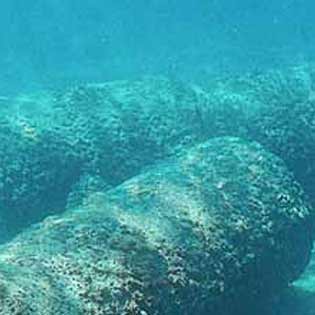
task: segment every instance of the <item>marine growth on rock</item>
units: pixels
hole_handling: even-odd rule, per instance
[[[105,315],[136,314],[224,314],[248,307],[257,300],[277,292],[298,277],[308,262],[312,243],[313,213],[301,188],[282,160],[267,151],[257,143],[231,137],[214,138],[189,149],[184,149],[173,157],[106,192],[92,192],[84,197],[81,206],[50,217],[22,233],[0,249],[0,315],[101,314]]]

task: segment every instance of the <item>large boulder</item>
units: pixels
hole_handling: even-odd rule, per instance
[[[0,314],[7,315],[60,315],[101,314],[105,315],[186,314],[222,314],[242,312],[258,299],[273,294],[298,277],[309,259],[313,235],[314,216],[301,189],[280,159],[264,150],[260,145],[236,138],[217,138],[185,151],[138,176],[105,193],[92,193],[78,210],[69,210],[58,216],[52,216],[21,234],[11,242],[1,247],[0,256]]]
[[[101,188],[110,188],[139,173],[142,168],[172,154],[175,149],[189,143],[200,134],[198,116],[193,112],[196,101],[196,93],[185,85],[161,78],[153,79],[138,81],[120,81],[74,88],[65,93],[36,95],[17,99],[1,109],[0,136],[0,216],[2,240],[9,238],[32,223],[38,222],[49,214],[63,212],[66,208],[80,203],[84,196],[83,187],[89,192]]]
[[[0,135],[0,221],[2,234],[12,236],[25,227],[53,213],[58,213],[81,203],[85,195],[100,189],[109,189],[138,174],[144,169],[185,148],[215,136],[238,136],[259,142],[272,152],[280,156],[294,173],[315,204],[315,72],[315,68],[303,66],[285,70],[219,80],[205,84],[203,88],[172,81],[164,78],[152,78],[136,81],[121,81],[77,87],[59,95],[37,96],[12,104],[5,114],[1,113]]]
[[[68,155],[65,143],[62,139],[56,137],[33,119],[18,118],[13,112],[11,117],[2,118],[0,124],[0,215],[1,219],[0,236],[1,242],[12,236],[23,228],[46,217],[47,215],[55,213],[64,209],[68,195],[71,191],[72,186],[79,180],[83,163],[75,156]]]
[[[315,206],[315,69],[314,65],[303,65],[295,67],[256,74],[245,75],[235,78],[222,79],[205,85],[199,94],[206,94],[208,99],[207,105],[201,107],[201,116],[208,129],[204,132],[209,135],[237,135],[260,142],[269,150],[281,157],[293,172],[311,198]]]

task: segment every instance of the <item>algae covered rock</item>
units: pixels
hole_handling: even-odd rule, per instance
[[[248,135],[282,158],[293,172],[315,205],[315,91],[315,67],[305,65],[281,71],[276,71],[261,75],[252,80],[252,91],[256,90],[254,94],[257,101],[261,103],[258,109],[254,112],[248,125]]]
[[[55,104],[55,114],[53,119],[56,123],[60,137],[67,138],[67,142],[75,143],[74,150],[80,152],[86,152],[84,157],[88,170],[96,171],[108,184],[114,186],[139,173],[144,166],[152,164],[178,150],[187,143],[191,144],[201,137],[201,131],[200,118],[196,109],[200,98],[195,91],[186,84],[162,78],[149,78],[144,80],[126,81],[117,81],[100,84],[92,84],[71,89],[61,96]]]
[[[219,135],[235,135],[257,141],[262,144],[269,150],[281,157],[293,172],[315,204],[315,91],[315,65],[302,65],[280,70],[274,70],[264,73],[243,75],[236,78],[221,79],[208,85],[203,89],[201,94],[206,94],[208,101],[201,107],[201,116],[207,127],[206,132],[208,136]]]
[[[67,211],[59,216],[52,216],[21,234],[11,242],[1,247],[0,258],[0,314],[10,315],[81,314],[140,314],[223,314],[236,311],[264,296],[276,292],[298,277],[308,262],[312,243],[313,215],[300,188],[281,160],[266,151],[258,144],[235,138],[216,138],[181,153],[142,174],[131,179],[106,193],[92,193],[81,208]]]
[[[23,228],[46,217],[47,215],[61,211],[65,206],[67,198],[72,186],[78,180],[82,166],[82,162],[74,156],[69,156],[64,152],[59,149],[63,141],[54,137],[48,132],[37,126],[34,121],[24,120],[14,122],[10,119],[2,119],[2,124],[0,124],[0,193],[1,241],[2,241],[12,236]],[[62,146],[64,150],[66,146]]]
[[[270,107],[261,111],[260,115],[255,118],[249,132],[251,137],[263,144],[270,150],[284,159],[288,167],[293,170],[296,177],[302,185],[304,189],[312,199],[313,204],[315,204],[315,100],[308,100],[302,103],[292,103],[285,106]]]
[[[0,131],[0,213],[3,235],[2,240],[13,236],[19,231],[33,223],[38,222],[48,215],[64,211],[68,204],[78,203],[82,197],[75,192],[79,186],[89,185],[89,190],[94,188],[93,184],[87,184],[93,178],[103,186],[110,188],[139,173],[141,169],[172,153],[175,148],[193,142],[188,139],[196,137],[199,131],[198,115],[194,114],[195,93],[183,84],[161,78],[153,79],[138,81],[121,81],[74,88],[65,93],[30,97],[22,101],[17,100],[9,104],[1,116]],[[67,201],[70,193],[71,201]]]
[[[83,198],[100,187],[112,188],[165,158],[175,154],[182,149],[216,136],[236,136],[260,142],[269,150],[282,158],[315,203],[315,122],[314,92],[315,72],[312,67],[303,66],[286,70],[247,75],[236,78],[223,79],[202,88],[162,78],[148,78],[143,80],[110,82],[103,84],[92,84],[73,88],[64,93],[37,98],[33,105],[29,98],[26,106],[14,106],[6,111],[0,125],[0,221],[2,234],[12,236],[24,228],[48,215],[62,212],[71,205],[80,204]]]

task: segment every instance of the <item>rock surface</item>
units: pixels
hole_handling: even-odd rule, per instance
[[[161,164],[105,193],[93,193],[85,199],[82,207],[74,211],[69,210],[58,216],[52,216],[21,234],[11,242],[1,247],[0,256],[0,314],[7,315],[75,315],[86,314],[119,315],[172,314],[176,315],[236,313],[256,300],[276,292],[298,277],[309,259],[313,234],[314,217],[301,189],[280,159],[267,152],[258,144],[235,138],[217,138],[180,153],[176,157]]]
[[[205,87],[203,93],[207,93],[210,106],[204,106],[203,118],[211,129],[207,134],[211,135],[214,126],[217,135],[237,135],[257,141],[262,144],[269,150],[281,157],[292,171],[312,200],[315,206],[315,67],[311,65],[303,65],[279,71],[272,71],[265,73],[234,78],[211,84]],[[215,115],[209,115],[209,107]]]
[[[196,138],[199,133],[198,116],[194,114],[195,92],[181,84],[161,78],[130,82],[126,81],[75,88],[62,95],[47,95],[33,100],[29,98],[27,104],[16,102],[11,105],[11,109],[1,112],[0,133],[0,216],[3,223],[2,233],[11,236],[33,223],[38,222],[49,214],[60,213],[68,207],[68,198],[71,194],[70,206],[79,203],[83,197],[76,193],[77,188],[88,184],[88,190],[98,189],[99,186],[110,188],[139,173],[144,166],[150,165],[167,156],[187,142],[194,143],[190,138]]]
[[[114,187],[167,157],[175,154],[182,149],[216,136],[237,136],[259,142],[272,152],[280,156],[294,173],[315,205],[315,68],[303,66],[286,70],[219,80],[205,85],[203,89],[162,78],[153,78],[136,81],[120,81],[74,88],[60,95],[41,97],[33,104],[29,99],[27,106],[17,105],[1,116],[0,129],[0,216],[2,239],[13,236],[25,227],[44,218],[50,214],[56,214],[81,203],[84,197],[84,186],[87,193],[101,189]]]

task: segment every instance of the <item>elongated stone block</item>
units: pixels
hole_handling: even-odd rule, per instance
[[[0,221],[1,227],[0,240],[13,236],[19,231],[51,214],[56,214],[81,203],[85,194],[103,188],[114,187],[163,159],[174,154],[182,149],[216,136],[238,136],[259,142],[272,152],[280,156],[295,175],[315,205],[315,92],[315,68],[302,66],[286,70],[231,78],[206,85],[203,89],[162,78],[153,78],[136,81],[120,81],[74,88],[60,95],[36,98],[32,106],[31,97],[26,105],[14,107],[1,116],[0,129]]]
[[[206,135],[236,135],[257,141],[264,145],[267,149],[281,157],[292,171],[312,200],[315,206],[315,103],[315,65],[303,64],[295,67],[256,74],[243,75],[237,78],[230,78],[206,85],[202,93],[207,95],[208,100],[207,104],[200,107],[201,116],[204,122]]]
[[[258,144],[235,138],[217,138],[190,149],[105,193],[92,193],[84,202],[81,208],[51,217],[21,234],[11,242],[1,247],[0,256],[0,315],[89,314],[120,315],[127,314],[179,314],[221,314],[234,313],[261,298],[273,294],[298,277],[308,261],[312,244],[314,217],[301,189],[280,159],[267,152]]]
[[[194,114],[194,105],[197,99],[194,91],[183,84],[160,78],[138,81],[120,81],[97,85],[78,87],[60,95],[49,94],[27,98],[27,103],[17,100],[0,113],[0,211],[2,239],[10,238],[25,227],[39,221],[48,215],[62,212],[68,207],[79,203],[82,197],[75,192],[84,185],[88,191],[100,186],[110,188],[139,173],[144,166],[151,165],[170,154],[187,143],[194,143],[191,139],[196,137],[199,131],[198,115]],[[70,193],[70,205],[67,204]]]

